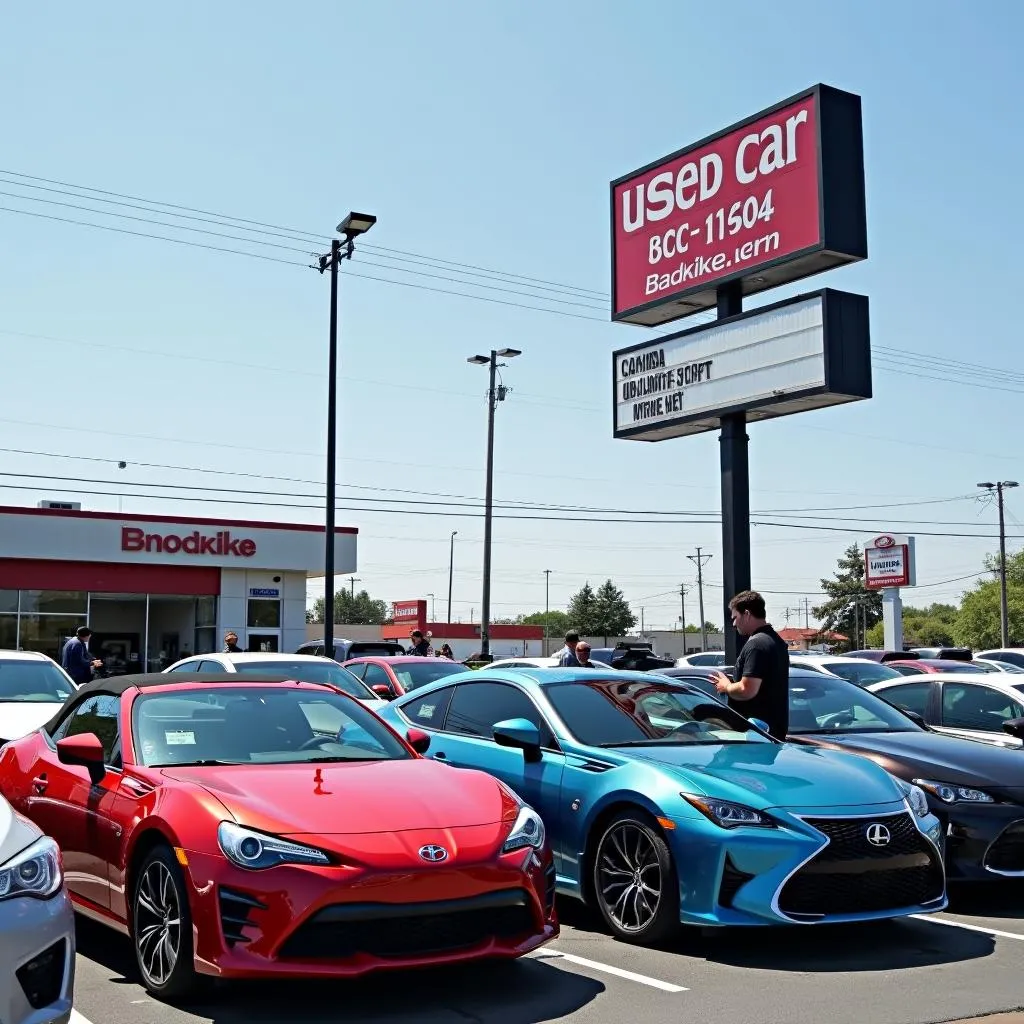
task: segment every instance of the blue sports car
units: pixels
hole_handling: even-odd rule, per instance
[[[552,840],[557,890],[592,904],[618,938],[648,945],[662,940],[682,924],[705,926],[791,924],[868,920],[941,910],[946,904],[941,828],[922,791],[858,756],[779,743],[725,705],[690,685],[647,674],[596,669],[497,669],[453,675],[397,699],[379,713],[399,730],[420,729],[430,735],[429,756],[454,766],[485,769],[539,811]]]

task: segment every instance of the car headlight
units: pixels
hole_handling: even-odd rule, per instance
[[[959,802],[984,804],[995,803],[994,797],[980,790],[938,781],[922,779],[915,779],[914,783],[944,803],[951,804]]]
[[[222,851],[231,862],[242,868],[260,870],[286,863],[328,865],[329,859],[325,853],[315,848],[243,827],[230,822],[222,822],[218,829],[218,842]]]
[[[776,827],[775,821],[767,815],[747,806],[713,798],[685,793],[680,793],[684,799],[718,826],[729,829],[741,826],[768,828]]]
[[[57,844],[48,837],[43,837],[0,866],[0,900],[22,896],[45,898],[52,896],[60,889],[63,879],[60,853]]]
[[[524,805],[520,810],[511,831],[502,846],[502,854],[525,848],[540,849],[545,843],[545,828],[541,817],[531,808]]]
[[[904,794],[911,809],[919,817],[926,817],[930,812],[929,806],[925,792],[919,785],[908,783],[904,780],[893,776],[895,782]]]

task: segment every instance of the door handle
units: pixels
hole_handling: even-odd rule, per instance
[[[433,754],[434,760],[439,760],[443,761],[447,760],[447,755],[443,751],[439,751]]]
[[[32,779],[32,784],[36,792],[40,794],[44,793],[48,785],[47,775],[43,773]]]

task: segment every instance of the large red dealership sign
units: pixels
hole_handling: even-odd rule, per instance
[[[253,557],[257,550],[255,541],[250,538],[240,539],[232,536],[228,529],[211,534],[204,534],[197,530],[185,535],[149,532],[137,527],[121,527],[121,551],[175,554],[179,552],[194,555]]]
[[[612,319],[647,325],[664,323],[715,306],[717,286],[740,279],[744,293],[756,293],[867,256],[861,110],[858,96],[820,85],[611,183],[612,227]]]

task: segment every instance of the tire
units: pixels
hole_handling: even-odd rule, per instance
[[[171,850],[162,844],[151,851],[141,865],[133,888],[131,938],[137,965],[145,988],[152,996],[165,1001],[181,1000],[199,993],[201,980],[195,972],[191,914],[183,874]]]
[[[680,930],[678,879],[671,853],[660,829],[649,815],[638,808],[621,812],[604,825],[595,847],[591,876],[593,904],[617,939],[639,945],[656,945]]]

